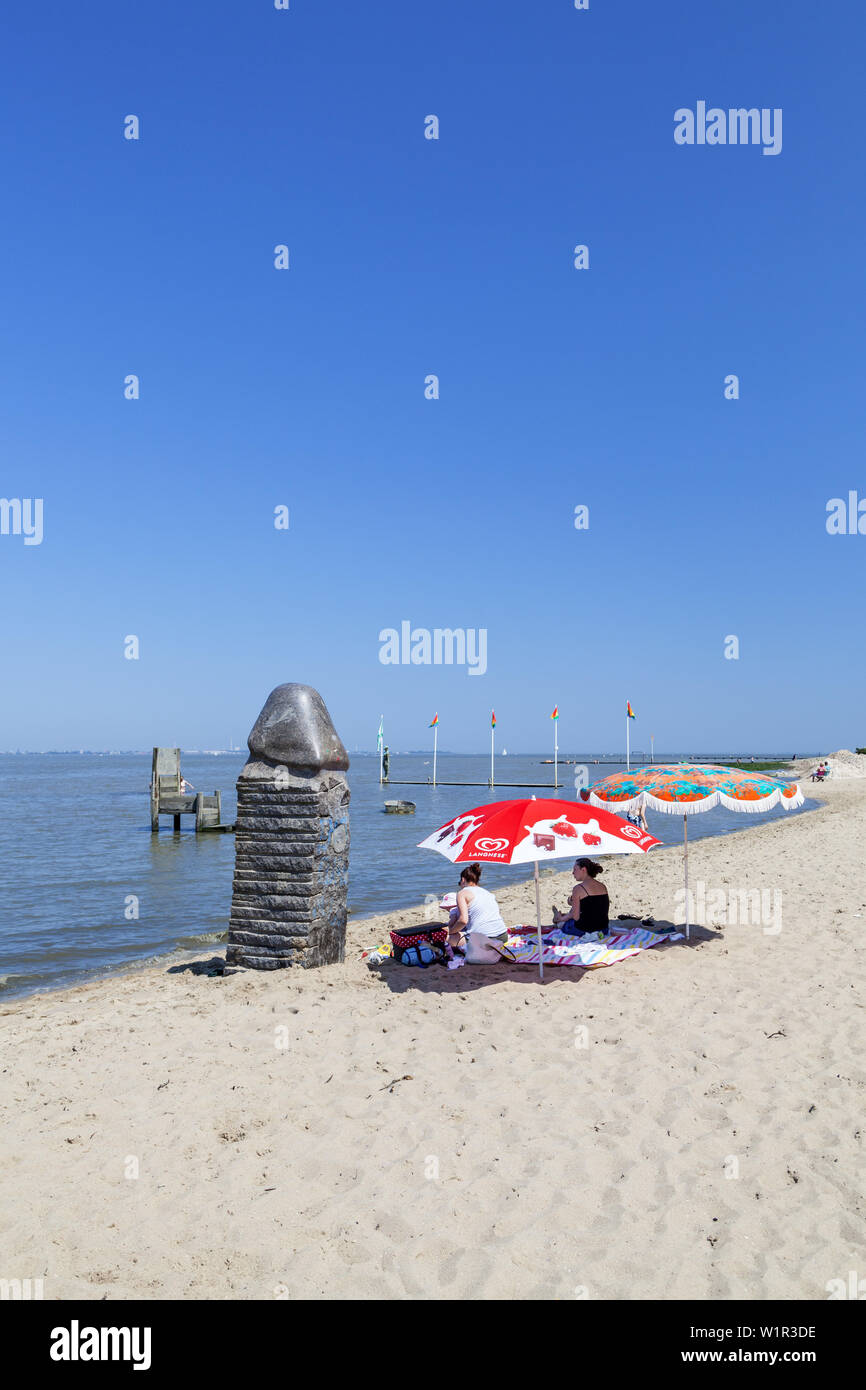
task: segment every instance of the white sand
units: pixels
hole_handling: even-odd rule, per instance
[[[866,755],[856,753],[846,749],[842,749],[821,758],[798,759],[789,764],[790,770],[802,779],[804,787],[811,786],[810,775],[822,761],[830,768],[830,780],[835,780],[866,777]]]
[[[541,986],[534,967],[467,967],[454,973],[365,966],[359,951],[383,938],[382,922],[351,927],[347,963],[316,972],[247,973],[225,978],[157,968],[12,1004],[2,1012],[4,1103],[0,1277],[45,1278],[45,1298],[480,1297],[625,1298],[826,1298],[826,1281],[866,1269],[863,1185],[863,934],[866,929],[866,784],[841,780],[819,789],[820,811],[771,824],[745,817],[742,834],[693,844],[690,870],[709,892],[781,891],[782,931],[737,924],[694,932],[691,946],[670,944],[603,971],[548,970]],[[606,873],[616,912],[631,909],[671,920],[682,857],[676,848],[613,864]],[[532,881],[498,894],[508,923],[533,918]],[[544,906],[563,901],[567,874],[545,880]],[[421,911],[394,914],[393,923],[421,920]],[[669,838],[676,846],[683,822],[672,817]]]

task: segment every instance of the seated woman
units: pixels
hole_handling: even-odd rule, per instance
[[[553,915],[554,924],[560,927],[565,934],[579,936],[598,931],[605,935],[608,931],[610,902],[607,888],[599,877],[603,866],[583,856],[575,862],[573,873],[576,883],[571,895],[570,910],[567,914],[560,914],[555,908]]]
[[[465,936],[465,963],[491,963],[502,959],[501,953],[487,943],[492,939],[505,944],[507,931],[494,895],[487,890],[480,887],[481,865],[475,862],[462,870],[457,896],[457,914],[449,924],[451,934],[450,940],[453,947],[461,929]]]

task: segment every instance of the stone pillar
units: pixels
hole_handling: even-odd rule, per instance
[[[294,965],[313,967],[344,960],[349,840],[348,756],[319,693],[309,686],[291,683],[272,690],[248,738],[250,756],[237,782],[236,857],[226,965],[275,970]]]

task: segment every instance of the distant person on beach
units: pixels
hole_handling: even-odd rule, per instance
[[[461,873],[456,901],[457,910],[450,923],[450,944],[454,947],[462,929],[465,939],[465,957],[467,963],[492,963],[503,959],[497,949],[487,943],[492,939],[504,944],[507,938],[507,930],[494,895],[479,885],[482,870],[479,863],[467,865]]]
[[[567,935],[581,936],[596,931],[606,934],[608,929],[610,901],[607,888],[599,877],[603,866],[583,856],[576,861],[572,871],[576,883],[571,895],[569,913],[562,914],[554,908],[553,917],[554,925],[559,927]]]
[[[195,790],[193,784],[189,783],[183,776],[180,783],[180,790],[181,794],[188,794]]]
[[[820,782],[823,781],[827,773],[827,769],[822,761],[811,775],[811,780]]]

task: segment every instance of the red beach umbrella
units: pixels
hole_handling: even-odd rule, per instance
[[[541,958],[539,862],[555,858],[591,855],[644,853],[661,842],[630,822],[608,811],[584,803],[532,798],[491,803],[459,814],[420,843],[418,847],[435,850],[454,863],[477,861],[504,864],[533,863],[536,893],[537,939]],[[539,971],[543,979],[543,963],[539,960]]]

